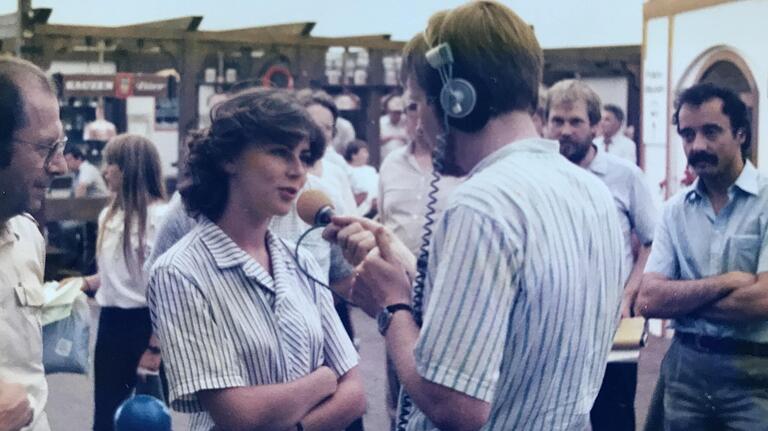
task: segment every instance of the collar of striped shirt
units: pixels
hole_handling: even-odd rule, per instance
[[[222,270],[240,266],[248,277],[254,279],[270,291],[275,292],[275,281],[266,269],[261,266],[258,262],[242,249],[217,225],[205,217],[201,217],[200,228],[201,239],[211,253],[218,268]],[[270,231],[267,230],[267,244],[274,273],[282,273],[295,270],[296,267],[288,245]]]
[[[468,177],[471,177],[499,160],[504,158],[508,155],[515,152],[528,152],[555,153],[559,152],[559,141],[541,139],[537,138],[524,139],[507,144],[485,157],[469,172]]]

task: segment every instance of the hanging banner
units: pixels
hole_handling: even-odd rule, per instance
[[[61,89],[62,97],[108,97],[125,98],[135,96],[168,97],[168,78],[150,74],[119,73],[114,75],[98,75],[74,74],[62,75],[62,84]]]

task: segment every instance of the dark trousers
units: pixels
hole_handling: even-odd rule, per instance
[[[663,377],[661,374],[658,379],[652,396],[645,423],[644,431],[664,431],[664,393],[665,387]]]
[[[590,418],[593,431],[609,430],[614,431],[635,431],[635,411],[634,406],[637,381],[637,363],[612,362],[607,365],[606,372],[600,390],[590,413]]]
[[[664,418],[666,431],[708,430],[755,431],[768,431],[768,358],[748,355],[711,353],[699,351],[684,345],[675,337],[662,363],[662,371],[664,382]]]
[[[123,309],[112,307],[103,307],[100,314],[94,361],[94,431],[111,431],[113,427],[113,419],[116,410],[123,401],[129,397],[136,384],[137,378],[136,370],[140,359],[147,347],[151,332],[151,323],[148,308],[130,309]]]

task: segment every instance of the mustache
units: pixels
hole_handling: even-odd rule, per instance
[[[717,155],[704,151],[691,152],[688,158],[688,162],[691,166],[702,162],[714,165],[718,163],[719,159]]]

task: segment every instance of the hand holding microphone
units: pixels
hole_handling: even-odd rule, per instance
[[[322,192],[318,190],[308,190],[300,195],[297,202],[297,211],[301,219],[311,226],[327,226],[323,233],[323,238],[330,242],[338,244],[342,249],[345,259],[354,266],[359,265],[367,255],[377,245],[373,232],[381,225],[365,218],[336,216],[330,199]]]
[[[391,247],[396,258],[402,262],[411,279],[416,275],[416,256],[393,234],[381,224],[369,219],[360,217],[335,215],[333,205],[328,197],[322,192],[318,190],[308,190],[300,195],[297,202],[297,211],[301,219],[311,226],[327,226],[323,232],[323,238],[327,241],[338,244],[342,249],[345,259],[354,266],[360,265],[369,253],[375,249],[377,245],[375,233],[378,229],[386,229],[391,239]]]
[[[326,226],[323,234],[323,238],[340,246],[346,260],[356,267],[356,278],[352,291],[353,302],[361,306],[369,315],[374,316],[382,307],[395,302],[410,302],[410,287],[413,276],[416,272],[416,258],[399,239],[381,224],[365,218],[333,215],[333,205],[326,195],[317,190],[309,190],[300,195],[297,202],[297,211],[302,220],[313,226]]]

